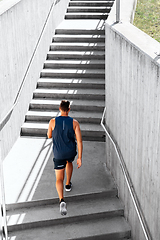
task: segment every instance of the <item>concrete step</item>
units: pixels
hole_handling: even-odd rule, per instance
[[[68,14],[69,13],[73,12],[72,13],[80,12],[78,13],[83,12],[81,13],[85,12],[89,12],[87,13],[92,12],[96,12],[105,13],[109,13],[110,11],[110,7],[97,7],[99,8],[95,7],[69,7],[67,10]]]
[[[103,1],[107,3],[112,2],[113,4],[115,0],[92,0],[92,2],[97,1],[95,2],[99,1],[103,2]],[[80,1],[78,0],[69,0],[72,1]],[[83,1],[89,1],[87,0],[80,0]]]
[[[114,183],[113,184],[113,179],[110,173],[106,167],[107,166],[101,166],[101,170],[106,171],[103,174],[102,178],[105,177],[105,180],[108,181],[110,186],[107,186],[107,188],[94,189],[94,187],[91,182],[92,187],[93,187],[91,191],[90,187],[87,192],[79,191],[82,186],[79,186],[80,188],[78,188],[76,178],[74,178],[74,185],[72,185],[72,191],[70,192],[65,192],[65,199],[67,203],[70,202],[82,201],[86,200],[87,201],[93,199],[98,201],[98,199],[108,199],[117,198],[118,194],[118,191]],[[14,215],[10,213],[16,210],[21,211],[19,210],[23,208],[23,209],[36,207],[40,207],[48,205],[53,205],[59,203],[59,200],[56,191],[56,197],[49,198],[45,198],[31,199],[33,200],[22,202],[24,201],[14,203],[10,203],[6,204],[7,217],[9,215]],[[84,142],[84,148],[87,145],[88,150],[93,146],[96,144],[96,148],[97,150],[97,145],[100,146],[105,144],[106,143],[93,142],[87,143],[89,142]],[[53,167],[52,162],[47,162],[49,169],[50,169],[52,165]],[[94,172],[94,170],[92,167],[92,171]],[[75,162],[73,162],[74,166]],[[103,147],[99,147],[102,148],[103,150]],[[47,181],[51,181],[51,178],[50,180]],[[122,206],[122,203],[118,203],[121,204]],[[101,158],[100,161],[102,161]],[[75,186],[76,183],[76,188]],[[10,221],[9,219],[8,222]]]
[[[102,141],[102,143],[105,139],[105,135],[103,129],[100,124],[95,124],[81,123],[81,131],[83,140],[88,141]],[[48,124],[43,123],[25,122],[22,126],[21,131],[21,135],[24,136],[34,136],[43,137],[47,137]]]
[[[50,240],[56,239],[61,240],[78,240],[82,239],[89,240],[112,240],[110,239],[119,240],[125,238],[129,238],[130,236],[130,228],[127,223],[123,217],[115,217],[111,218],[106,217],[102,218],[94,218],[90,220],[84,221],[79,221],[75,220],[74,222],[68,224],[67,222],[62,225],[57,223],[50,226],[35,228],[32,229],[32,232],[30,229],[17,232],[11,232],[8,237],[16,236],[17,239],[30,240],[38,239],[39,240],[45,239]],[[46,223],[45,221],[44,224]]]
[[[55,32],[55,34],[63,34],[68,35],[66,34],[75,35],[105,35],[105,30],[103,29],[92,29],[78,28],[80,29],[76,28],[78,29],[74,28],[70,28],[62,27],[61,28],[57,28]],[[71,7],[68,9],[79,9],[79,8]],[[85,7],[81,7],[83,8],[80,8],[81,9],[85,9]],[[70,19],[69,23],[71,21]]]
[[[96,34],[98,35],[94,34],[86,35],[87,34],[83,35],[85,34],[78,35],[72,34],[74,35],[68,34],[55,34],[53,38],[53,42],[67,42],[72,43],[72,42],[76,43],[80,42],[87,43],[93,43],[93,42],[97,44],[97,43],[102,42],[104,43],[105,41],[105,37],[104,35]]]
[[[102,69],[95,70],[93,69],[78,69],[80,70],[72,69],[60,69],[62,70],[56,69],[43,69],[41,72],[41,77],[54,78],[59,78],[57,77],[64,78],[96,78],[105,78],[105,71]]]
[[[96,1],[82,1],[84,0],[80,1],[76,0],[76,1],[73,0],[69,2],[69,6],[94,6],[101,7],[103,6],[112,7],[112,6],[114,2],[110,1],[98,1],[100,0]]]
[[[90,43],[79,42],[73,43],[75,42],[54,42],[50,45],[50,49],[51,51],[53,50],[55,51],[56,50],[77,51],[91,51],[89,50],[96,51],[104,51],[105,47],[104,43],[98,42],[100,43]]]
[[[84,94],[86,100],[105,100],[105,90],[101,89],[70,89],[64,88],[58,89],[52,88],[54,89],[42,89],[37,88],[33,93],[33,97],[34,99],[38,98],[43,99],[41,98],[50,99],[67,99],[69,95],[70,100],[71,99],[84,99]]]
[[[105,61],[103,60],[46,60],[44,63],[44,68],[71,68],[82,69],[80,68],[84,69],[87,68],[85,69],[91,68],[96,69],[94,68],[103,69],[105,68]]]
[[[65,14],[65,19],[105,19],[105,21],[108,17],[108,13],[89,13],[91,12],[87,13],[89,12],[85,13],[84,12],[76,13],[77,12],[71,13],[70,12]]]
[[[103,31],[103,35],[104,34],[105,28],[105,21],[103,20],[96,20],[94,19],[90,20],[88,19],[76,20],[75,19],[73,20],[62,21],[61,24],[57,27],[58,31],[62,29],[63,30],[68,31],[72,30],[70,31],[76,32],[80,35],[81,33],[82,35],[84,30],[84,35],[85,34],[89,34],[91,31],[91,34],[95,34],[95,32]],[[73,34],[75,34],[74,32]]]
[[[95,101],[94,100],[90,101],[88,100],[84,100],[74,99],[74,101],[69,98],[68,99],[71,103],[71,109],[74,111],[86,111],[86,110],[90,112],[90,111],[99,112],[103,112],[105,104],[104,105],[104,101],[99,100]],[[59,110],[59,107],[61,100],[54,100],[36,99],[32,99],[30,103],[29,108],[31,109],[38,110],[36,109],[47,110]]]
[[[75,86],[78,90],[80,88],[91,89],[105,89],[105,83],[104,79],[90,78],[55,78],[39,78],[37,82],[37,87],[40,88],[51,88],[55,87],[75,88]]]
[[[73,59],[77,60],[79,59],[83,61],[84,60],[103,60],[105,59],[105,55],[104,51],[73,51],[75,52],[69,51],[49,51],[47,55],[47,59],[50,60],[54,60],[58,59],[60,60],[69,59],[67,60]]]
[[[54,118],[60,115],[60,112],[56,111],[28,111],[26,114],[25,121],[30,122],[44,122],[48,123],[51,119],[52,118]],[[80,123],[89,123],[100,124],[102,116],[102,113],[98,112],[99,113],[85,112],[81,111],[83,112],[72,111],[71,109],[70,115],[71,117],[76,119]]]
[[[50,200],[47,205],[47,200],[45,201],[46,205],[40,205],[37,201],[37,206],[17,208],[13,210],[7,211],[7,223],[9,231],[14,231],[27,229],[31,229],[37,227],[54,225],[59,224],[71,223],[75,221],[85,221],[90,220],[94,218],[115,217],[124,215],[124,208],[119,199],[115,197],[109,198],[94,198],[94,194],[91,196],[90,194],[90,199],[81,198],[73,201],[71,197],[66,200],[68,213],[66,216],[61,216],[59,212],[59,206],[57,198],[55,202]],[[24,218],[19,219],[14,216],[23,215]]]

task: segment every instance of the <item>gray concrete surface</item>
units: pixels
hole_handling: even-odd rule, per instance
[[[115,197],[102,197],[102,195],[96,198],[93,194],[89,199],[84,196],[84,199],[79,198],[76,200],[70,196],[70,200],[67,199],[67,216],[62,216],[59,211],[59,205],[58,201],[52,204],[41,205],[40,206],[36,205],[32,207],[25,207],[7,211],[7,216],[8,222],[7,220],[8,229],[13,231],[15,227],[14,225],[18,223],[20,231],[22,228],[21,223],[25,224],[24,229],[31,228],[34,223],[34,227],[38,227],[43,225],[40,221],[46,221],[45,225],[52,225],[53,223],[57,224],[59,219],[62,225],[66,220],[69,222],[73,221],[73,218],[78,220],[79,219],[90,220],[94,214],[94,219],[100,215],[103,217],[107,216],[109,217],[122,216],[124,210],[123,206],[119,199]],[[18,227],[16,225],[16,230]]]
[[[97,219],[93,219],[89,221],[85,222],[87,221],[77,222],[75,221],[69,224],[63,224],[63,228],[61,224],[54,225],[47,227],[42,227],[38,229],[34,228],[31,232],[30,229],[11,233],[9,237],[14,238],[14,236],[16,236],[16,240],[22,240],[20,239],[27,240],[41,240],[45,239],[50,240],[65,240],[63,239],[72,240],[78,240],[83,239],[94,240],[103,239],[114,240],[118,240],[126,238],[126,239],[130,237],[130,229],[127,224],[124,218],[119,217],[115,218],[109,218],[105,217],[107,218]],[[104,235],[102,236],[101,234],[103,231]]]
[[[57,197],[57,194],[55,186],[55,176],[53,167],[52,152],[51,140],[47,140],[42,138],[23,138],[18,139],[14,146],[6,158],[4,162],[4,173],[5,191],[6,203],[8,204],[29,201],[33,200],[37,200]],[[110,175],[106,172],[105,163],[105,143],[99,142],[84,142],[83,159],[83,164],[81,168],[77,170],[76,162],[75,158],[73,176],[72,180],[73,184],[72,194],[79,194],[91,192],[104,191],[110,189],[115,188],[113,181]],[[69,193],[65,193],[66,197]]]
[[[72,192],[65,192],[65,196],[88,193],[91,192],[104,191],[109,190],[115,188],[113,180],[109,174],[107,174],[105,167],[105,144],[100,142],[83,142],[84,147],[83,154],[83,161],[81,169],[77,169],[76,158],[74,162],[74,167],[72,181],[73,185]],[[52,198],[58,196],[55,187],[55,176],[53,166],[52,153],[47,163],[40,180],[34,195],[32,199],[35,200],[47,198]]]
[[[6,204],[12,203],[28,201],[41,199],[48,198],[53,198],[57,196],[57,193],[55,187],[55,178],[53,166],[51,140],[31,138],[19,138],[12,149],[7,157],[4,162],[4,172]],[[76,168],[76,159],[74,163],[73,182],[73,187],[72,194],[81,193],[86,193],[89,191],[97,191],[109,189],[114,187],[113,182],[110,176],[106,174],[104,163],[105,163],[105,147],[104,143],[98,142],[84,142],[83,161],[83,166],[79,169]]]

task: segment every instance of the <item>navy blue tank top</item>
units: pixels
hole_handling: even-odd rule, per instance
[[[76,150],[75,133],[73,127],[73,118],[69,117],[70,116],[64,117],[65,116],[60,116],[55,118],[55,127],[53,131],[52,130],[53,148],[54,158],[59,159],[65,159],[75,157],[77,153]]]

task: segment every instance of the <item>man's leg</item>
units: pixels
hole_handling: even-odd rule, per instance
[[[68,162],[67,160],[66,169],[66,177],[67,177],[66,181],[66,185],[70,185],[72,174],[73,170],[73,166],[72,162]]]
[[[65,215],[67,214],[66,203],[64,202],[63,191],[63,187],[64,175],[65,169],[61,169],[57,170],[55,168],[56,180],[56,187],[60,201],[60,211],[61,215]]]
[[[73,166],[72,162],[68,162],[67,160],[66,169],[66,176],[67,176],[65,188],[66,191],[69,192],[72,190],[72,186],[71,179],[73,170]]]
[[[64,196],[63,195],[63,186],[64,176],[64,172],[65,168],[63,169],[57,169],[59,170],[55,169],[56,179],[56,187],[60,201],[61,201],[61,198],[62,200]]]

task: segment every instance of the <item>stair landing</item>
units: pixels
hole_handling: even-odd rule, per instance
[[[29,240],[29,239],[40,240],[45,239],[49,240],[53,239],[57,240],[72,239],[102,239],[115,240],[124,239],[130,237],[130,228],[125,220],[123,216],[124,212],[124,206],[117,197],[117,189],[113,179],[106,167],[105,148],[105,143],[101,142],[92,142],[84,141],[83,162],[81,169],[76,169],[76,159],[74,162],[74,168],[72,180],[73,187],[71,192],[65,192],[65,197],[67,204],[67,208],[68,212],[66,216],[61,216],[59,212],[59,207],[57,194],[55,186],[55,176],[53,167],[51,141],[44,139],[20,137],[16,143],[10,153],[5,160],[4,166],[5,182],[8,203],[6,206],[7,210],[8,226],[9,234],[10,238]],[[13,201],[13,195],[17,191],[18,201]],[[12,199],[8,200],[9,194]],[[40,172],[38,180],[36,178]],[[12,159],[17,160],[13,163]],[[31,194],[31,185],[33,188]],[[26,180],[30,187],[26,184]],[[104,237],[101,235],[103,231]],[[15,186],[18,186],[17,190]]]
[[[3,165],[4,167],[4,175],[6,204],[18,203],[28,201],[56,198],[57,194],[55,186],[55,176],[53,166],[52,143],[50,139],[25,137],[20,137],[17,141],[4,161]],[[77,170],[76,162],[76,158],[74,162],[73,183],[73,188],[71,193],[66,192],[65,194],[66,196],[75,195],[98,192],[108,191],[115,189],[115,186],[112,178],[106,169],[105,162],[106,162],[105,155],[105,142],[93,142],[83,141],[84,148],[83,153],[83,164],[81,168]]]

